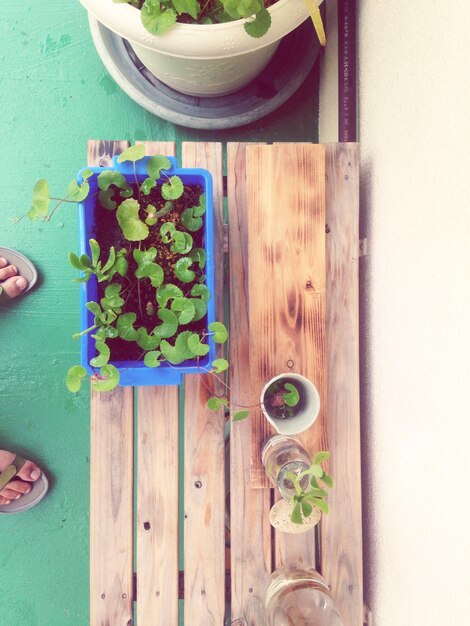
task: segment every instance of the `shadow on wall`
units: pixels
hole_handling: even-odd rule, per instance
[[[374,603],[373,591],[375,587],[373,580],[376,569],[373,536],[373,522],[372,491],[373,487],[371,477],[373,473],[372,462],[372,437],[371,420],[372,416],[371,351],[369,331],[371,326],[370,321],[370,284],[371,280],[370,271],[373,250],[371,244],[371,189],[373,181],[372,163],[364,159],[361,163],[360,186],[360,212],[359,235],[361,239],[367,238],[368,242],[367,254],[361,259],[359,278],[359,321],[360,370],[361,446],[362,491],[363,528],[363,561],[364,601],[371,609]]]

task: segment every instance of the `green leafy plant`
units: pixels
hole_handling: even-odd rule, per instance
[[[142,24],[151,34],[160,35],[166,32],[178,22],[212,24],[242,19],[246,20],[244,26],[246,33],[256,38],[262,37],[269,29],[271,25],[271,16],[267,8],[274,3],[270,0],[211,0],[204,2],[198,2],[198,0],[114,0],[115,3],[126,3],[140,10]],[[316,0],[304,0],[311,17],[321,45],[325,45],[326,41],[325,33],[321,16]]]
[[[296,493],[292,497],[292,507],[291,522],[298,524],[303,524],[305,518],[309,517],[315,508],[326,514],[330,511],[326,500],[328,496],[326,489],[334,487],[334,482],[331,476],[322,468],[320,464],[326,461],[330,456],[329,452],[325,451],[321,451],[316,454],[310,467],[300,473],[290,472],[286,472],[286,477],[293,483]]]
[[[266,410],[272,415],[277,418],[283,419],[295,416],[302,407],[301,400],[301,394],[297,382],[280,379],[273,382],[268,388],[265,393],[264,404]]]
[[[96,201],[95,222],[96,238],[89,239],[89,252],[80,256],[72,252],[68,255],[69,264],[81,273],[74,281],[86,284],[93,276],[97,284],[98,298],[85,304],[94,322],[87,328],[75,334],[74,339],[89,335],[94,341],[95,354],[89,362],[95,373],[91,377],[93,388],[98,391],[109,391],[119,384],[120,372],[114,363],[126,360],[143,361],[148,368],[156,368],[165,362],[173,366],[188,360],[198,363],[208,354],[210,337],[218,344],[225,343],[229,335],[221,322],[206,324],[207,307],[211,294],[206,284],[204,238],[203,231],[206,199],[201,186],[194,184],[185,185],[180,177],[167,173],[171,168],[170,159],[160,155],[146,159],[146,178],[138,177],[136,163],[145,157],[144,145],[135,145],[125,150],[118,156],[118,162],[131,162],[135,174],[127,177],[115,170],[105,170],[96,175],[89,169],[83,170],[81,181],[71,181],[64,197],[52,197],[47,180],[41,179],[34,187],[31,209],[23,216],[33,220],[49,221],[63,203],[82,201],[89,197]],[[74,393],[79,390],[87,373],[82,366],[75,365],[67,372],[66,385]],[[218,358],[209,366],[201,367],[201,373],[221,374],[229,363],[222,358]]]

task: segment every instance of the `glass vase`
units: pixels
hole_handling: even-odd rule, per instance
[[[271,581],[266,594],[265,606],[266,610],[266,626],[344,626],[344,623],[336,606],[325,580],[314,570],[301,570],[293,568],[280,568],[271,574]]]
[[[295,438],[284,435],[275,435],[268,440],[264,445],[262,451],[262,460],[267,476],[274,487],[277,487],[282,497],[289,500],[296,493],[293,482],[287,476],[287,472],[292,472],[298,475],[303,471],[309,468],[311,464],[311,460],[307,452]],[[309,477],[305,476],[300,482],[300,486],[304,489],[307,489],[309,484]]]

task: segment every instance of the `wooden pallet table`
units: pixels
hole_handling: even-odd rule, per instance
[[[242,405],[257,405],[262,381],[284,370],[309,375],[320,390],[323,409],[315,425],[301,437],[310,452],[327,448],[331,451],[330,472],[337,482],[329,498],[331,512],[316,530],[297,536],[279,534],[272,529],[267,518],[275,495],[266,485],[260,461],[260,445],[270,433],[256,407],[247,421],[231,424],[229,447],[224,413],[206,410],[206,402],[214,383],[211,377],[185,376],[184,387],[120,388],[106,394],[91,395],[91,512],[90,625],[95,626],[224,626],[262,626],[264,597],[270,573],[281,564],[316,567],[327,580],[343,614],[346,626],[359,626],[363,623],[358,340],[359,160],[357,144],[289,144],[269,145],[232,143],[227,146],[228,225],[224,225],[224,187],[222,143],[182,143],[181,163],[185,167],[202,167],[211,171],[214,181],[217,319],[224,321],[223,285],[228,289],[230,308],[229,383],[233,400]],[[124,142],[90,141],[88,156],[89,165],[105,165],[128,144]],[[169,142],[146,142],[147,153],[176,154],[176,146]],[[229,501],[230,528],[226,528],[226,506]]]

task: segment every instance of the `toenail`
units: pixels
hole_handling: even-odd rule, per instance
[[[22,277],[21,277],[16,280],[16,284],[20,289],[24,289],[26,287],[27,283],[26,279]]]
[[[34,469],[31,473],[31,475],[30,475],[32,480],[36,480],[40,477],[41,473],[38,469]]]
[[[21,496],[21,494],[17,494],[19,495],[15,496],[15,500],[19,499]]]
[[[17,273],[17,267],[13,265],[11,265],[11,269],[16,273]]]
[[[7,260],[5,258],[1,257],[0,258],[0,263],[3,267],[6,263],[7,265]]]
[[[6,502],[5,500],[5,505],[7,505],[11,503],[11,500],[7,500]]]

